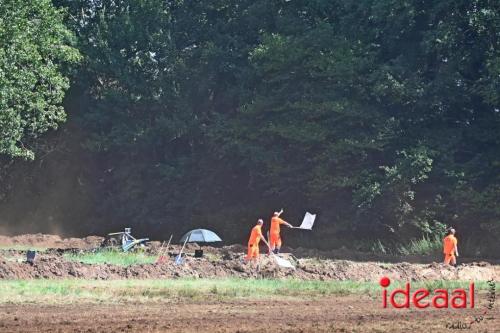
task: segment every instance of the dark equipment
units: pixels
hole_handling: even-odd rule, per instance
[[[34,263],[36,256],[36,251],[32,250],[28,250],[27,253],[27,255],[26,262],[30,264],[34,264]]]
[[[131,235],[131,228],[125,228],[124,232],[109,233],[104,240],[101,245],[101,247],[117,248],[120,246],[123,252],[127,252],[137,246],[143,246],[150,240],[147,238],[137,239]]]

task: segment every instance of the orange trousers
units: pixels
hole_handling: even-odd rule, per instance
[[[248,252],[246,258],[246,260],[256,259],[258,258],[260,253],[258,244],[248,244]]]
[[[277,248],[281,248],[282,242],[281,238],[279,233],[271,233],[269,237],[270,245],[271,249]]]
[[[455,264],[456,263],[455,254],[445,254],[444,263],[449,265],[452,260]]]

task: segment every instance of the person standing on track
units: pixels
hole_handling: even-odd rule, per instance
[[[444,263],[448,265],[449,264],[456,266],[456,257],[458,257],[457,239],[455,236],[455,229],[451,228],[451,230],[450,228],[448,234],[443,240],[443,252],[445,256],[444,259]]]
[[[282,241],[280,235],[280,225],[285,225],[289,227],[293,226],[289,223],[280,218],[280,216],[283,212],[282,208],[280,212],[274,212],[271,222],[269,237],[270,246],[270,250],[277,254],[279,253],[282,243]]]
[[[248,243],[248,252],[246,257],[244,258],[247,260],[258,259],[259,255],[259,244],[262,237],[263,239],[262,231],[261,229],[263,225],[263,220],[259,219],[256,225],[252,228],[250,237]]]

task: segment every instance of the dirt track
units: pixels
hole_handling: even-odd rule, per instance
[[[279,268],[271,257],[262,255],[258,265],[247,263],[244,259],[245,248],[239,245],[227,246],[222,248],[204,247],[207,255],[202,258],[187,256],[183,265],[176,265],[172,259],[163,264],[154,264],[134,265],[126,267],[108,264],[92,265],[66,260],[63,253],[85,252],[98,247],[103,238],[93,236],[82,239],[61,240],[58,236],[44,235],[26,235],[11,238],[0,236],[0,244],[8,242],[12,245],[26,245],[42,247],[58,246],[58,249],[49,249],[39,253],[36,262],[32,265],[23,262],[27,252],[20,250],[0,250],[0,279],[75,278],[102,279],[102,280],[135,278],[139,279],[188,277],[199,278],[228,277],[253,278],[293,278],[307,280],[337,280],[378,281],[382,275],[397,280],[415,281],[430,280],[465,280],[484,281],[492,279],[500,281],[500,266],[484,262],[471,262],[455,268],[438,263],[422,264],[413,264],[405,262],[391,264],[374,261],[358,262],[347,260],[323,259],[295,256],[288,254],[283,255],[295,264],[296,270]],[[159,243],[155,242],[146,251],[156,254]],[[170,253],[171,258],[179,251],[179,246],[175,246]],[[189,245],[186,252],[191,254],[197,245]]]
[[[447,323],[469,322],[481,312],[481,308],[462,310],[404,310],[382,309],[378,299],[372,299],[366,296],[337,296],[310,300],[250,300],[167,303],[112,305],[79,305],[57,306],[13,305],[0,306],[0,332],[6,332],[142,332],[302,332],[448,332],[458,331],[445,328]],[[491,313],[480,324],[473,324],[471,332],[497,332],[500,325],[500,312],[496,311]]]

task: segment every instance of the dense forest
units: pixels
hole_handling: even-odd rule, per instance
[[[313,233],[287,231],[288,245],[327,248],[345,247],[381,251],[412,240],[440,238],[445,228],[453,225],[468,254],[491,256],[500,253],[500,2],[496,0],[203,0],[40,0],[36,1],[0,0],[0,225],[5,228],[24,227],[23,232],[56,226],[65,235],[109,232],[130,225],[142,235],[159,238],[201,226],[215,230],[228,242],[243,242],[255,220],[283,207],[285,219],[297,224],[306,210],[319,214]]]

